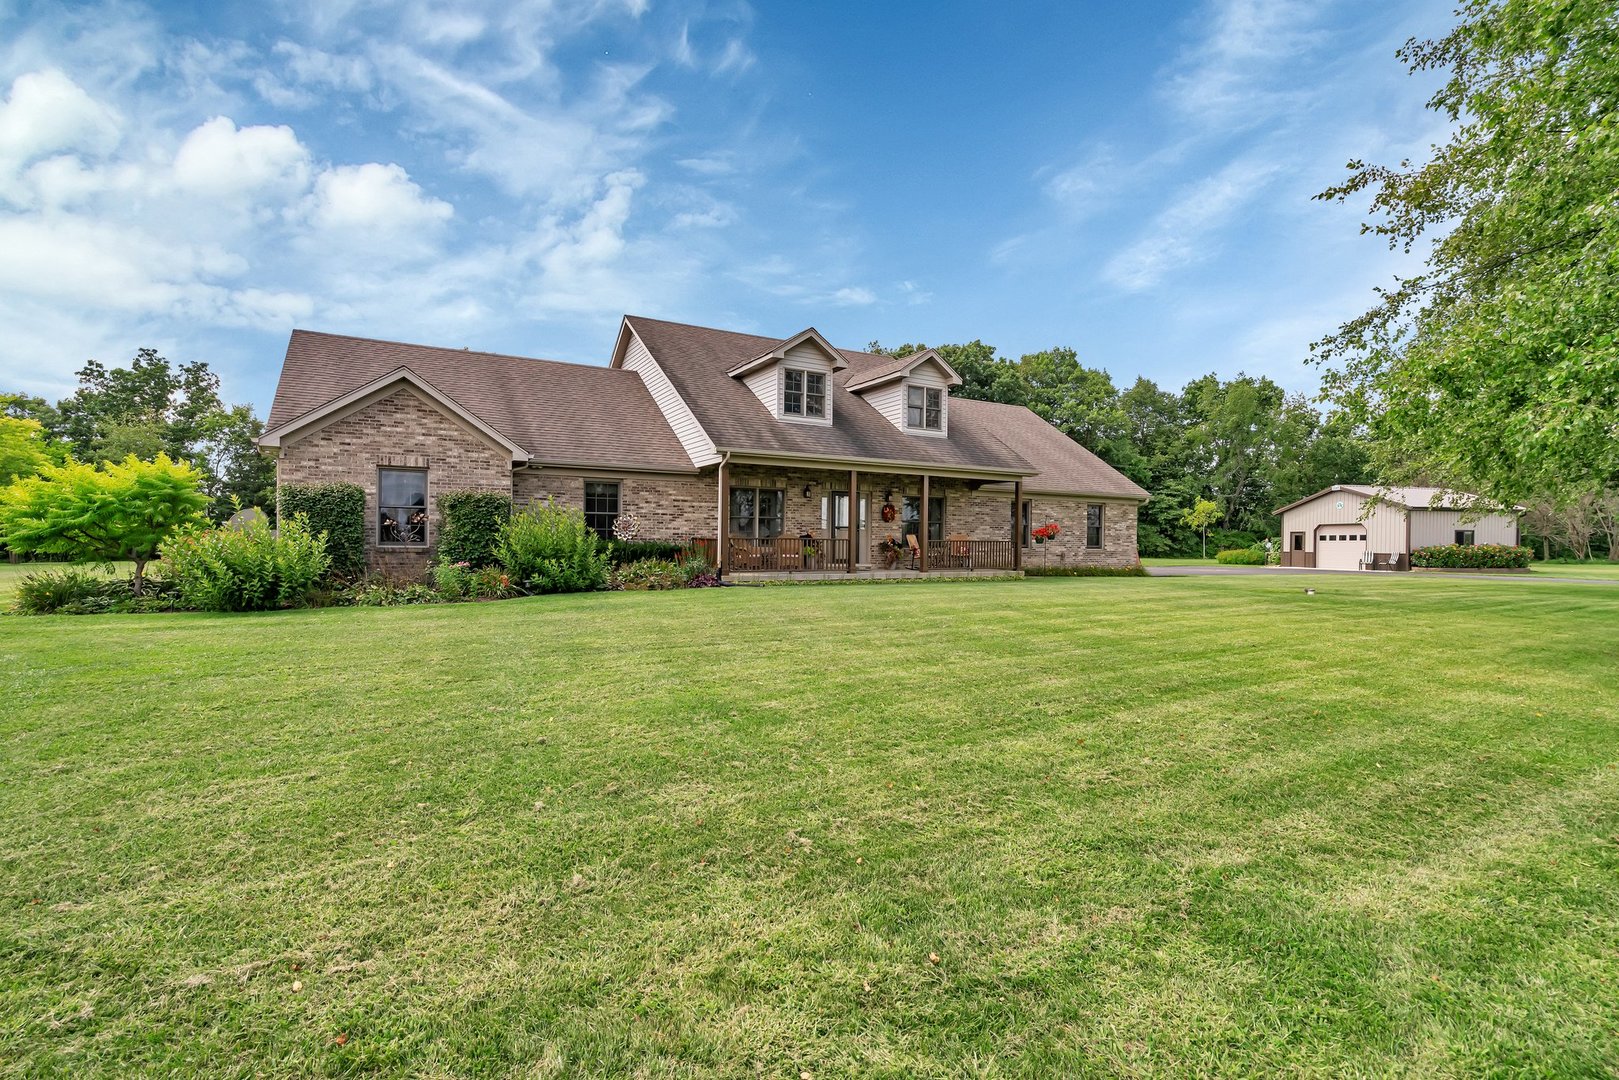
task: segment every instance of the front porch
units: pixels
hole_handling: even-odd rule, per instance
[[[1029,527],[1015,516],[1022,503],[1020,478],[804,468],[735,460],[719,467],[720,514],[712,551],[722,576],[734,581],[809,580],[834,577],[897,580],[923,575],[1007,576],[1020,574],[1025,553],[1014,538]]]

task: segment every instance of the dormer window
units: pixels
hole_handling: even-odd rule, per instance
[[[944,391],[939,388],[916,385],[907,385],[907,425],[911,428],[930,431],[943,431]]]
[[[824,418],[826,414],[826,377],[824,373],[791,368],[784,370],[782,415],[812,418]]]

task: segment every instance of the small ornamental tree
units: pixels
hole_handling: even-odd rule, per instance
[[[142,595],[146,563],[157,557],[160,545],[180,528],[198,522],[208,500],[201,490],[201,474],[186,463],[176,463],[160,452],[153,461],[142,461],[133,456],[98,467],[71,462],[46,466],[37,475],[21,478],[0,493],[0,542],[18,553],[62,554],[78,560],[133,560],[132,594]]]
[[[1181,523],[1199,531],[1202,537],[1202,557],[1207,558],[1207,528],[1220,518],[1220,508],[1218,504],[1210,500],[1198,498],[1192,507],[1182,514]]]

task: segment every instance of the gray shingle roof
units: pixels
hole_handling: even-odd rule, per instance
[[[898,430],[861,396],[845,388],[903,368],[909,359],[839,349],[850,365],[834,377],[833,426],[829,428],[776,421],[747,387],[725,373],[742,361],[767,351],[777,340],[629,315],[625,320],[636,331],[719,448],[756,453],[783,453],[1010,470],[1024,474],[1029,490],[1054,494],[1093,495],[1145,499],[1149,493],[1026,408],[951,397],[947,439],[908,435]]]
[[[599,465],[683,472],[696,471],[638,374],[610,368],[293,330],[267,425],[272,430],[404,366],[529,453],[536,463]]]
[[[1021,474],[1030,492],[1146,499],[1145,491],[1025,408],[951,397],[948,438],[906,435],[845,386],[894,367],[896,358],[840,349],[849,366],[833,376],[833,427],[785,423],[775,419],[746,386],[726,371],[780,343],[775,339],[629,316],[626,321],[639,335],[717,446],[740,452],[941,467],[997,475]],[[637,373],[619,369],[296,330],[292,334],[267,425],[273,430],[404,367],[529,453],[535,462],[694,472],[690,460]]]
[[[1038,470],[1024,479],[1025,491],[1036,493],[1106,496],[1145,500],[1150,493],[1025,407],[952,397],[950,427],[952,436],[960,424],[993,432],[995,437]]]
[[[744,452],[935,465],[958,469],[980,468],[1001,473],[1028,473],[1036,470],[987,430],[970,424],[958,430],[952,410],[948,438],[907,435],[896,428],[865,400],[845,389],[851,378],[857,381],[876,365],[888,365],[892,358],[840,349],[850,366],[833,377],[832,426],[785,423],[772,416],[742,381],[726,374],[740,363],[768,351],[781,340],[631,316],[626,321],[640,337],[718,448]]]

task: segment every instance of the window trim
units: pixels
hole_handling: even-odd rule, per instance
[[[376,513],[373,519],[373,535],[378,549],[411,550],[424,550],[431,547],[433,538],[432,533],[431,492],[428,468],[397,466],[376,466]],[[420,475],[423,502],[420,507],[383,504],[383,476],[389,473]],[[424,515],[421,541],[383,539],[382,522],[384,510],[420,510]]]
[[[727,537],[732,539],[753,540],[770,540],[785,535],[786,525],[786,489],[762,484],[732,484],[727,487],[726,496],[726,523]],[[764,492],[771,492],[779,496],[780,514],[779,518],[780,530],[773,536],[761,536],[759,526],[760,519],[758,494]],[[755,493],[752,515],[753,528],[751,533],[741,533],[734,529],[733,522],[736,516],[732,508],[732,500],[734,493],[740,491],[751,491]]]
[[[1033,548],[1032,530],[1033,504],[1033,499],[1025,499],[1022,503],[1024,511],[1021,522],[1022,526],[1022,534],[1019,540],[1020,546],[1024,548]],[[1015,500],[1012,504],[1012,513],[1015,517],[1017,510],[1017,504]]]
[[[783,365],[780,370],[778,404],[778,417],[785,420],[828,425],[831,421],[831,391],[829,373],[811,368]],[[820,411],[817,415],[809,411],[812,399],[819,399]],[[794,410],[788,407],[792,396],[797,396],[798,410]],[[789,384],[796,375],[800,384],[798,389],[791,389]],[[817,379],[821,385],[819,391],[812,391],[810,383]]]
[[[1454,546],[1477,546],[1476,535],[1476,529],[1456,529],[1454,532]],[[1464,536],[1468,537],[1465,541],[1461,539]]]
[[[901,405],[903,410],[905,430],[921,434],[942,436],[947,433],[948,394],[945,389],[918,382],[908,380],[903,383],[903,397]],[[937,411],[937,426],[928,426],[927,420],[930,411]],[[921,404],[912,404],[912,391],[920,391]],[[919,425],[912,422],[913,409],[918,410],[922,421]],[[937,395],[936,409],[929,404],[932,395]]]
[[[592,513],[590,509],[590,489],[592,485],[612,486],[615,490],[614,497],[615,510],[612,515],[614,525],[623,511],[623,481],[618,479],[586,478],[582,481],[581,496],[581,508],[584,515],[587,527],[592,529],[601,538],[607,540],[613,539],[612,533],[613,525],[609,525],[606,531],[597,530],[590,524]]]
[[[910,534],[910,529],[913,524],[917,527],[917,534],[920,535],[920,494],[907,493],[902,496],[899,520],[901,528],[901,539]],[[932,505],[929,509],[928,524],[930,533],[937,530],[938,535],[930,537],[930,541],[941,541],[946,538],[945,527],[945,516],[947,508],[947,501],[944,495],[929,494],[930,503],[936,503],[938,512],[934,514]],[[914,520],[907,517],[905,510],[913,501],[917,506],[917,516]]]
[[[1086,548],[1092,550],[1102,550],[1104,545],[1105,504],[1099,503],[1087,503],[1086,508]],[[1095,522],[1093,526],[1091,519],[1093,510],[1095,515]],[[1095,538],[1092,543],[1092,534],[1094,528]]]

